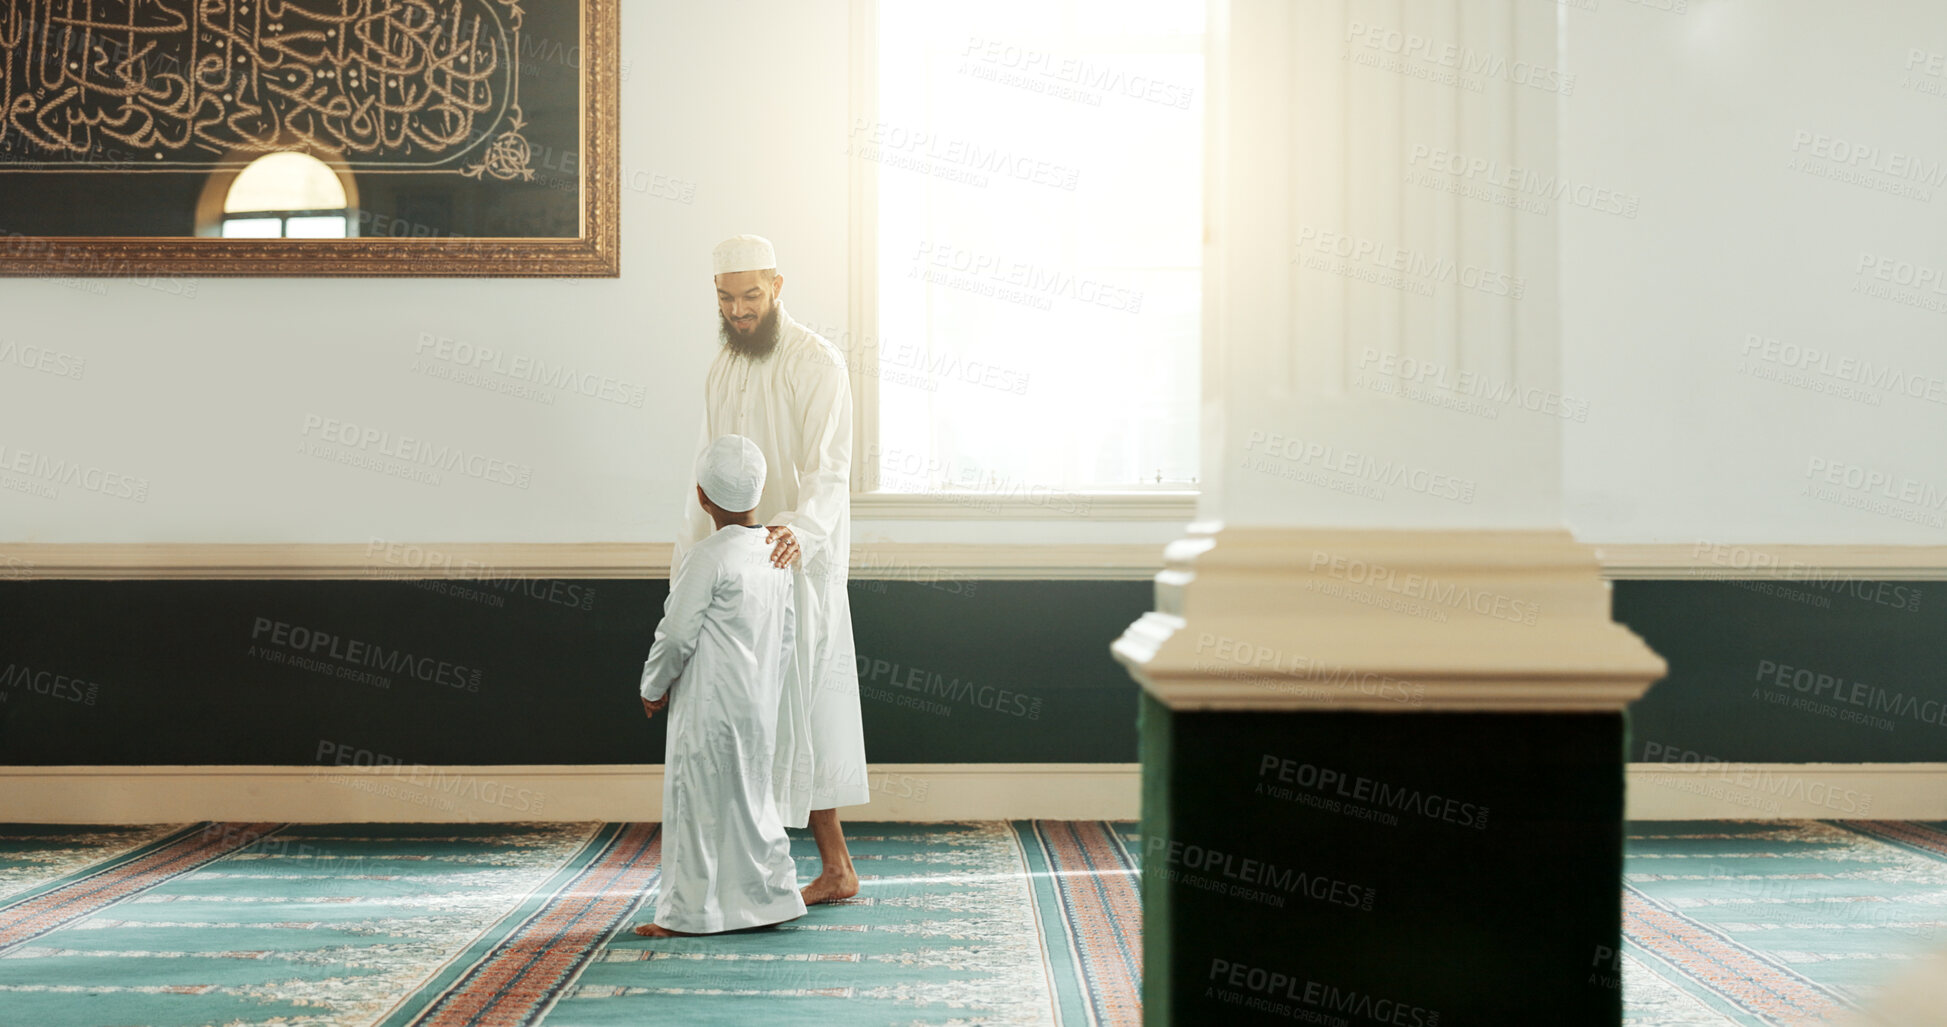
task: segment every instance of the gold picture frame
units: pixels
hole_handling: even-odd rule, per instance
[[[194,234],[59,234],[16,231],[0,220],[0,276],[68,277],[169,275],[247,277],[619,277],[619,18],[620,0],[445,0],[454,11],[470,3],[476,11],[489,8],[515,31],[496,40],[491,55],[507,57],[512,104],[502,98],[494,120],[465,138],[472,164],[425,172],[376,167],[401,182],[412,175],[437,183],[490,183],[489,178],[533,186],[533,154],[522,134],[535,134],[531,115],[524,115],[518,98],[521,79],[541,74],[535,67],[522,68],[519,58],[540,56],[540,67],[550,58],[572,69],[581,108],[573,137],[564,118],[549,126],[557,139],[575,139],[574,146],[548,146],[560,171],[572,166],[575,179],[549,178],[547,188],[565,192],[573,185],[578,196],[579,235],[404,237],[385,235],[350,238],[210,238],[204,219],[222,208],[222,190],[204,184],[193,203],[198,226]],[[36,7],[37,0],[0,0],[0,89],[9,93],[9,103],[0,104],[0,118],[10,117],[10,108],[30,109],[35,102],[29,91],[67,101],[61,74],[80,79],[90,69],[123,83],[147,75],[133,60],[152,51],[129,17],[132,27],[61,21],[55,8]],[[181,99],[157,86],[158,103],[169,102],[169,113],[192,111],[182,122],[211,130],[196,140],[202,162],[135,166],[128,150],[110,150],[118,163],[90,165],[86,150],[65,164],[0,161],[0,217],[4,217],[9,175],[39,174],[38,182],[50,182],[63,175],[72,183],[91,173],[112,173],[125,183],[136,170],[207,176],[210,183],[232,181],[248,160],[286,148],[304,151],[338,170],[352,165],[301,123],[284,111],[264,114],[260,120],[276,129],[257,128],[244,148],[220,154],[207,136],[221,135],[233,122],[209,116],[210,105],[222,108],[216,96]],[[227,25],[207,26],[199,20],[184,30],[194,62],[177,59],[183,79],[215,92],[209,81],[232,82],[227,56],[234,52],[240,65],[247,60],[242,36],[224,34]],[[71,136],[138,140],[130,148],[152,141],[142,153],[163,161],[162,129],[91,111],[68,115],[70,123],[85,121],[89,127],[67,130]],[[277,79],[277,73],[316,75],[319,83],[309,96],[282,92],[309,114],[324,109],[313,99],[327,96],[345,112],[344,87],[329,78],[338,66],[327,60],[289,70],[282,64],[258,73],[258,79]],[[570,50],[561,39],[523,39],[519,34],[525,6],[547,7],[549,15],[565,20],[568,5],[579,11],[579,36]],[[338,37],[354,47],[379,48],[380,64],[362,66],[383,68],[389,50],[403,50],[417,40],[402,44],[369,27],[336,21],[345,31]],[[284,59],[290,48],[250,37],[251,53],[265,66]],[[34,54],[55,74],[14,66],[15,54]],[[387,84],[375,83],[361,103],[385,105]],[[213,53],[195,54],[196,46],[222,47],[232,38],[240,44],[224,52],[222,67]],[[343,172],[351,214],[358,206],[358,192]],[[553,198],[558,222],[568,219],[565,199]],[[19,16],[22,8],[44,16],[38,25]],[[52,119],[25,122],[29,128],[45,128]],[[403,8],[373,9],[377,17]],[[361,5],[329,4],[342,12]],[[251,109],[262,112],[274,105],[264,102]],[[88,119],[110,122],[102,129]],[[366,70],[368,83],[380,73]],[[193,92],[193,87],[177,87],[177,92]],[[230,9],[251,7],[245,0]],[[75,70],[63,73],[57,62]],[[438,9],[436,0],[422,8]],[[233,94],[242,100],[243,85]]]

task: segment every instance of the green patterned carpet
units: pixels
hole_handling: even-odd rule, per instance
[[[584,1025],[802,1023],[877,1025],[1139,1024],[1140,923],[1133,826],[1089,822],[848,825],[862,895],[772,930],[658,942],[630,934],[655,883],[659,838],[654,824],[0,826],[0,1025],[7,1027],[196,1027],[489,1024]],[[1947,832],[1941,824],[1882,822],[1680,822],[1630,824],[1624,891],[1627,942],[1614,970],[1632,1026],[1804,1023],[1860,1002],[1916,957],[1947,942]],[[807,876],[817,865],[811,841],[794,831],[794,849]]]
[[[1868,1000],[1875,987],[1947,943],[1947,823],[1797,821],[1701,822],[1631,822],[1627,837],[1624,888],[1626,946],[1621,960],[1627,1024],[1644,1026],[1815,1024]]]
[[[861,896],[773,929],[678,941],[637,938],[628,928],[646,917],[660,849],[654,824],[342,825],[208,824],[169,828],[0,827],[0,1024],[33,1027],[142,1024],[150,1027],[503,1024],[966,1024],[1137,1023],[1138,955],[1140,918],[1127,824],[1000,822],[938,825],[853,823],[846,832],[863,881]],[[794,849],[807,879],[816,868],[815,846],[794,831]],[[1074,917],[1093,915],[1101,932]]]

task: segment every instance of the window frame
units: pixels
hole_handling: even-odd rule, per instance
[[[280,223],[280,238],[291,238],[288,234],[288,221],[294,218],[319,217],[337,217],[346,220],[347,234],[344,238],[355,238],[356,220],[353,214],[353,207],[304,210],[288,210],[237,212],[223,212],[217,225],[217,235],[227,238],[223,231],[224,226],[231,221],[244,220],[264,220],[277,219]]]

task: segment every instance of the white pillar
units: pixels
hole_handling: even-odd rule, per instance
[[[1173,548],[1155,614],[1136,625],[1115,650],[1141,681],[1171,701],[1256,706],[1359,704],[1330,690],[1262,688],[1272,678],[1308,676],[1294,666],[1427,674],[1442,683],[1429,704],[1619,709],[1662,673],[1662,661],[1609,617],[1609,593],[1592,551],[1569,538],[1561,523],[1561,422],[1579,411],[1559,390],[1555,111],[1563,87],[1556,5],[1513,0],[1232,0],[1211,5],[1205,255],[1203,493],[1191,537]],[[1240,687],[1209,649],[1212,636],[1273,654],[1258,687]],[[1414,638],[1413,666],[1380,655]]]

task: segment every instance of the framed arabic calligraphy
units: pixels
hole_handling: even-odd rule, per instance
[[[0,274],[77,276],[167,273],[214,275],[616,276],[619,272],[617,141],[619,0],[0,0]]]

